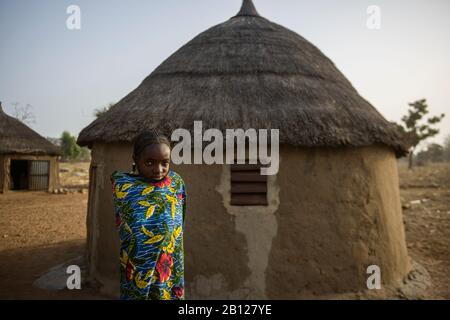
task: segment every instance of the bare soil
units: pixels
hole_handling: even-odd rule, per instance
[[[399,165],[400,183],[400,189],[402,200],[408,251],[411,258],[425,267],[430,274],[433,285],[425,292],[427,298],[437,298],[450,299],[450,164],[433,164],[414,168],[409,171],[406,165]]]
[[[87,192],[80,192],[88,185],[88,163],[65,163],[60,165],[61,170],[60,177],[62,186],[76,191],[63,194],[53,194],[42,192],[10,192],[6,194],[0,194],[0,299],[105,299],[93,289],[52,291],[36,288],[32,283],[52,267],[84,254],[86,242],[86,226]],[[432,284],[424,293],[424,299],[450,299],[450,164],[436,164],[423,166],[408,170],[405,164],[399,163],[400,186],[409,255],[428,270],[432,279]]]

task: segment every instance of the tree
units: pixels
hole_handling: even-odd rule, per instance
[[[70,133],[65,130],[60,138],[55,138],[47,137],[46,139],[56,145],[59,146],[62,152],[62,159],[66,161],[68,160],[75,161],[90,161],[91,157],[90,156],[90,150],[86,147],[81,147],[76,144],[76,138],[70,135]]]
[[[87,147],[81,147],[80,149],[80,153],[77,159],[77,160],[82,161],[89,161],[91,160],[90,151]]]
[[[28,125],[36,123],[35,122],[35,117],[32,111],[32,107],[29,103],[25,106],[21,106],[19,102],[15,102],[10,104],[14,107],[13,116],[14,117],[23,123]]]
[[[115,103],[109,103],[108,105],[100,108],[95,109],[94,111],[94,115],[97,119],[98,118],[105,114]]]
[[[444,150],[443,155],[444,161],[450,162],[450,135],[449,135],[445,138],[444,145]]]
[[[417,154],[417,160],[421,162],[428,162],[426,161],[435,162],[439,162],[443,161],[444,155],[444,150],[443,146],[440,145],[435,143],[431,143],[427,148],[427,149],[422,151]]]
[[[68,131],[64,131],[62,134],[61,139],[61,144],[62,158],[65,160],[76,160],[79,156],[81,152],[80,148],[76,143],[76,138],[69,133]]]
[[[429,117],[426,121],[424,118],[429,112],[428,105],[425,98],[411,103],[409,103],[409,107],[408,114],[401,118],[403,124],[397,124],[397,127],[403,135],[408,148],[409,148],[409,169],[412,169],[414,153],[418,145],[425,140],[438,134],[440,130],[435,127],[444,118],[445,114],[438,116]]]

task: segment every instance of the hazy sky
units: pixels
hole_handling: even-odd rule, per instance
[[[75,135],[94,119],[93,110],[121,99],[133,89],[164,60],[181,46],[201,32],[236,15],[242,0],[139,0],[71,0],[0,0],[0,98],[7,113],[12,113],[14,102],[32,105],[37,122],[30,126],[44,136],[58,137],[66,129]],[[407,103],[422,98],[427,98],[432,113],[446,113],[447,117],[440,126],[442,132],[435,141],[441,142],[450,132],[450,0],[370,0],[319,0],[311,1],[289,0],[253,0],[261,15],[298,33],[320,48],[348,78],[361,95],[373,104],[388,120],[398,121],[408,108]],[[81,8],[81,30],[70,30],[66,27],[67,7],[74,4]],[[366,11],[369,5],[377,5],[381,10],[381,28],[377,30],[369,29],[366,24],[369,16]]]

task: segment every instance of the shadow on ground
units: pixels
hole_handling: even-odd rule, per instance
[[[77,257],[83,256],[86,244],[85,239],[79,239],[50,245],[31,247],[27,247],[1,251],[0,254],[0,299],[103,299],[103,297],[97,294],[95,290],[88,288],[82,286],[81,290],[68,290],[68,289],[56,291],[41,289],[33,286],[34,281],[54,267]]]

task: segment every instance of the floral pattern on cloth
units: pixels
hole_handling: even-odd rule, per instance
[[[185,185],[181,177],[171,170],[165,178],[157,182],[151,182],[145,178],[132,174],[115,171],[111,176],[116,224],[119,233],[120,249],[120,300],[184,300],[184,255],[183,242],[184,220],[186,209],[186,198]]]

